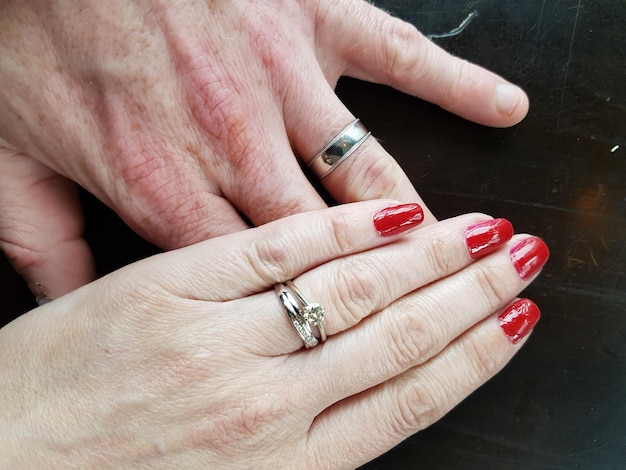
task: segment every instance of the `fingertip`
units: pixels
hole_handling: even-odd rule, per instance
[[[529,101],[525,92],[519,87],[503,80],[502,78],[482,68],[472,64],[467,65],[469,71],[464,73],[475,77],[462,83],[460,78],[455,79],[456,85],[448,88],[454,92],[442,96],[434,101],[444,109],[476,123],[497,128],[504,128],[514,126],[524,119],[529,109]]]
[[[469,254],[472,259],[478,259],[497,250],[512,238],[514,232],[512,224],[507,220],[503,218],[498,218],[479,222],[471,225],[465,230],[464,235],[465,243]]]
[[[377,211],[374,215],[373,220],[375,228],[379,235],[383,237],[388,237],[398,235],[406,232],[420,225],[424,220],[424,212],[421,206],[416,203],[408,203],[406,204],[397,204],[386,207]]]
[[[534,236],[525,236],[515,243],[509,252],[510,259],[520,278],[524,281],[529,281],[537,275],[548,261],[550,255],[548,246],[541,238]]]
[[[522,298],[516,300],[499,314],[497,318],[501,329],[511,344],[516,345],[530,334],[539,320],[541,315],[539,307],[531,300],[526,298]]]

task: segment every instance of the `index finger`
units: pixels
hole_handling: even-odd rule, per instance
[[[327,209],[294,215],[259,227],[213,239],[175,251],[156,256],[137,264],[152,263],[152,269],[146,270],[163,289],[181,297],[209,301],[226,301],[240,298],[267,290],[276,283],[283,282],[330,260],[369,249],[389,243],[421,224],[424,219],[424,213],[420,205],[415,203],[403,204],[388,200],[375,200],[343,205]]]

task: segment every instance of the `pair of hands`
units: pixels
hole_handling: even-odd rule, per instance
[[[444,53],[409,25],[360,0],[327,0],[147,1],[76,1],[11,0],[0,3],[0,221],[0,246],[37,296],[54,299],[94,279],[92,255],[81,236],[84,222],[73,184],[78,183],[114,209],[137,233],[166,250],[249,227],[240,214],[257,226],[294,213],[323,208],[324,203],[300,171],[298,159],[306,163],[353,118],[332,90],[342,74],[388,85],[433,102],[468,119],[491,126],[509,126],[524,118],[528,105],[525,94],[494,74]],[[355,155],[322,181],[326,189],[339,203],[387,197],[407,202],[420,200],[413,186],[390,155],[373,139],[368,139]],[[436,220],[425,208],[425,225]]]
[[[397,203],[421,200],[397,164],[372,138],[322,182],[340,203],[385,197],[398,201],[371,200],[327,209],[299,169],[353,118],[332,91],[342,74],[386,84],[434,102],[451,111],[486,125],[508,126],[522,119],[528,107],[525,96],[496,75],[445,54],[411,27],[360,1],[110,1],[2,1],[0,14],[0,245],[37,295],[61,298],[22,316],[0,331],[0,428],[0,454],[10,468],[74,467],[185,468],[347,468],[367,462],[419,429],[428,426],[494,374],[512,357],[539,316],[534,303],[514,298],[536,276],[548,254],[544,244],[534,237],[512,234],[506,224],[475,213],[438,223],[425,207],[420,230],[401,238],[400,231],[416,224],[382,230],[380,221],[399,211]],[[194,245],[146,259],[64,295],[94,278],[92,258],[81,236],[83,220],[73,184],[82,185],[118,212],[133,229],[164,249]],[[306,352],[271,287],[292,277],[307,297],[326,306],[328,342]],[[260,228],[249,230],[240,213]]]
[[[509,223],[473,213],[430,225],[402,237],[422,219],[419,206],[376,199],[293,216],[255,228],[169,252],[132,264],[24,315],[0,331],[0,394],[0,453],[8,468],[317,468],[353,468],[372,459],[415,432],[431,424],[499,370],[513,356],[539,317],[533,302],[513,299],[537,274],[548,256],[545,245],[533,236],[515,235]],[[306,351],[271,286],[292,278],[306,297],[326,307],[325,329],[330,338],[324,344]]]

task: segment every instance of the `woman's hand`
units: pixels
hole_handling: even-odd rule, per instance
[[[130,468],[352,468],[374,458],[413,433],[431,424],[492,376],[513,356],[539,317],[533,302],[513,299],[536,275],[549,254],[542,240],[526,235],[513,235],[509,222],[473,213],[431,225],[400,239],[400,235],[423,220],[420,207],[376,200],[297,215],[256,228],[155,256],[124,268],[29,313],[0,330],[0,452],[16,468],[56,467],[70,464],[80,468],[108,466]],[[309,300],[325,306],[327,342],[307,351],[272,287],[291,278]]]
[[[512,126],[524,117],[528,104],[524,94],[495,75],[445,53],[409,25],[360,0],[245,0],[213,1],[93,0],[71,1],[11,0],[0,3],[0,166],[12,160],[27,168],[28,178],[0,185],[0,246],[39,296],[57,297],[93,279],[90,255],[81,239],[82,217],[68,178],[80,184],[112,208],[140,235],[166,250],[248,227],[241,214],[256,226],[290,214],[324,207],[323,201],[304,176],[295,155],[306,164],[354,118],[332,91],[339,77],[346,75],[389,85],[438,104],[469,119],[492,126]],[[416,191],[392,157],[370,138],[343,164],[322,181],[327,190],[340,202],[386,197],[406,201],[420,201]],[[435,220],[426,210],[426,224]]]

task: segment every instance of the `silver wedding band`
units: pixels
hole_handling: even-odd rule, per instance
[[[325,313],[324,309],[319,304],[309,302],[291,280],[284,283],[276,284],[275,289],[279,299],[292,324],[307,348],[314,347],[327,339],[324,329],[323,324]],[[319,333],[319,337],[316,337],[313,331],[314,327]]]
[[[321,179],[328,175],[351,155],[371,134],[361,122],[358,118],[344,129],[320,152],[314,157],[308,165],[312,172]]]

